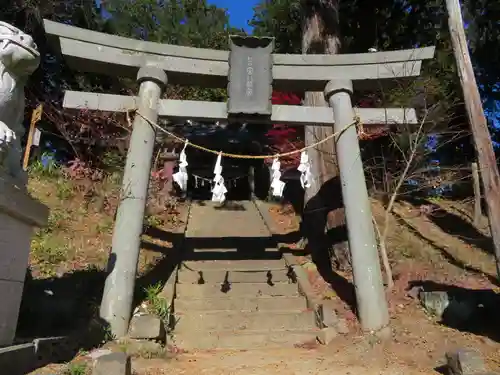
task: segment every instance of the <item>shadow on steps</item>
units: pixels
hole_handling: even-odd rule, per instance
[[[291,243],[300,239],[300,234],[298,231],[285,234],[274,234],[268,237],[207,237],[185,238],[183,234],[176,234],[163,231],[157,228],[149,228],[145,234],[157,240],[173,243],[173,248],[178,248],[182,247],[182,254],[183,260],[227,260],[250,259],[280,259],[283,252],[293,253],[295,255],[305,255],[305,252],[301,250],[293,250],[283,247],[277,248],[283,243]],[[145,249],[170,255],[171,249],[143,240],[141,246]]]

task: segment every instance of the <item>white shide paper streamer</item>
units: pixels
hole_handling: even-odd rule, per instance
[[[309,188],[311,185],[311,181],[312,177],[311,172],[311,166],[308,155],[306,151],[302,151],[301,153],[300,160],[300,164],[297,169],[301,173],[300,180],[301,184],[304,189]]]
[[[275,197],[282,197],[285,184],[281,179],[281,174],[280,170],[281,166],[278,157],[274,157],[272,165],[271,167],[272,171],[272,183],[271,181],[272,195]]]
[[[186,141],[184,146],[180,154],[179,159],[179,170],[172,176],[174,181],[177,183],[182,191],[186,191],[187,189],[188,180],[187,165],[188,167],[187,157],[185,151],[188,144],[188,141]]]
[[[224,179],[222,176],[222,169],[221,160],[222,156],[219,152],[214,170],[214,180],[213,178],[214,185],[212,189],[212,201],[220,203],[224,202],[226,198],[225,197],[227,190],[224,184]]]

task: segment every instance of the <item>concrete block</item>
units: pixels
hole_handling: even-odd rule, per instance
[[[0,305],[0,346],[12,345],[14,339],[16,330],[23,289],[23,283],[18,281],[10,281],[0,280],[0,295],[2,298],[2,302]]]
[[[337,323],[336,326],[335,326],[339,334],[348,334],[349,332],[349,328],[346,320],[347,319],[339,318]]]
[[[55,359],[68,358],[72,358],[73,356],[69,348],[71,339],[67,336],[59,336],[55,337],[38,338],[32,341],[35,346],[35,352],[37,359],[39,363],[52,363]]]
[[[261,260],[246,259],[242,260],[217,260],[195,261],[185,261],[180,269],[181,271],[185,270],[200,271],[213,271],[217,270],[230,271],[258,271],[263,269],[268,270],[282,270],[286,268],[284,261],[280,259],[271,259]]]
[[[223,283],[226,279],[231,283],[265,283],[270,282],[274,283],[279,282],[288,282],[289,278],[287,274],[287,271],[284,267],[280,270],[271,270],[249,271],[237,271],[215,270],[206,270],[192,271],[184,269],[178,273],[178,283],[189,283],[193,284],[204,283],[208,284],[213,283]]]
[[[42,204],[32,197],[22,188],[17,187],[7,175],[0,174],[0,212],[15,218],[20,221],[32,226],[45,226],[48,221],[49,212],[48,207]]]
[[[448,369],[450,375],[475,375],[482,374],[486,373],[486,367],[483,359],[480,354],[476,351],[471,349],[458,349],[458,350],[446,353],[446,357]]]
[[[2,296],[2,303],[0,307],[0,346],[12,345],[15,334],[19,311],[29,254],[32,234],[34,226],[42,226],[47,223],[48,215],[48,208],[29,196],[25,190],[14,185],[8,177],[0,174],[0,296]]]
[[[92,351],[87,355],[87,356],[94,361],[103,356],[106,355],[112,354],[112,351],[109,349],[96,349]]]
[[[128,339],[120,342],[121,346],[125,349],[124,351],[129,355],[133,357],[139,357],[147,359],[158,358],[164,358],[168,357],[168,352],[166,348],[160,343],[154,341],[142,340],[136,340]]]
[[[322,322],[324,326],[329,327],[334,327],[336,326],[338,322],[338,318],[333,308],[328,306],[327,304],[324,304],[320,305],[320,313],[322,318]]]
[[[176,300],[175,305],[176,312],[180,313],[184,312],[203,311],[217,310],[222,311],[226,310],[241,311],[275,311],[279,310],[284,311],[304,311],[307,307],[306,301],[302,296],[290,297],[266,297],[261,297],[239,298],[240,297],[228,298],[191,299],[181,300],[183,299]]]
[[[332,327],[321,328],[320,332],[318,332],[317,337],[318,342],[323,345],[328,345],[334,338],[338,336],[338,333],[336,329]]]
[[[166,332],[163,321],[159,317],[152,315],[149,314],[145,315],[140,315],[134,316],[131,320],[129,331],[129,337],[135,339],[165,339]]]
[[[35,344],[31,343],[23,344],[0,348],[0,368],[2,374],[15,375],[23,375],[33,370],[35,366],[37,359],[35,351]]]
[[[172,304],[175,298],[175,292],[177,280],[178,270],[178,266],[175,266],[173,270],[159,295],[159,296],[167,301],[167,303]]]
[[[130,356],[122,352],[117,352],[98,357],[93,364],[92,375],[132,375],[131,366],[131,361]]]
[[[447,292],[443,291],[437,291],[427,292],[423,291],[420,291],[418,296],[420,301],[426,312],[440,319],[442,318],[445,311],[450,304],[450,300]]]
[[[32,226],[16,218],[4,213],[0,210],[0,279],[13,281],[24,282],[30,249],[31,239],[33,230]]]
[[[229,311],[225,312],[217,311],[212,312],[194,312],[183,315],[176,315],[178,321],[174,329],[175,332],[184,332],[210,330],[216,331],[221,330],[282,330],[305,329],[316,329],[314,313],[311,311],[299,312],[301,313],[276,311],[271,314],[267,312],[251,312]]]
[[[189,332],[175,335],[175,345],[185,350],[211,350],[216,349],[220,350],[224,349],[229,350],[244,350],[255,349],[292,347],[316,340],[318,330],[242,330],[232,331],[205,331],[201,332],[197,331]]]
[[[321,304],[317,297],[316,297],[312,287],[309,281],[307,272],[304,267],[299,265],[291,266],[296,277],[298,288],[300,292],[306,299],[308,308],[315,309],[316,311]]]
[[[213,298],[236,297],[241,297],[245,298],[249,297],[266,296],[299,296],[297,285],[285,283],[277,283],[272,286],[265,283],[255,283],[251,284],[239,283],[230,284],[227,290],[224,289],[222,284],[177,284],[177,298]]]

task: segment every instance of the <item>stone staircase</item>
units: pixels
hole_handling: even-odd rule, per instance
[[[231,349],[249,349],[261,347],[271,347],[292,346],[316,340],[319,331],[316,327],[315,312],[308,310],[306,298],[300,295],[296,276],[286,263],[272,241],[272,235],[255,203],[250,201],[233,202],[222,209],[209,202],[192,202],[190,209],[182,254],[182,260],[165,288],[165,295],[172,303],[173,339],[176,346],[184,350]]]
[[[314,312],[307,309],[305,298],[299,294],[295,276],[282,259],[263,260],[232,260],[188,261],[181,264],[177,271],[173,309],[176,323],[173,330],[175,345],[184,350],[203,349],[249,349],[261,347],[273,347],[292,346],[314,341],[318,333]]]

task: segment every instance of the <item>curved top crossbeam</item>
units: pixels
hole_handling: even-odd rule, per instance
[[[229,68],[228,62],[229,52],[227,51],[179,46],[143,41],[92,31],[44,19],[45,29],[52,42],[57,45],[68,63],[73,69],[110,75],[135,78],[139,67],[149,64],[153,64],[168,72],[169,83],[207,87],[226,87]],[[379,87],[381,79],[386,80],[402,79],[419,76],[422,60],[431,59],[434,55],[435,47],[426,47],[413,49],[386,52],[334,55],[311,55],[273,54],[273,87],[279,90],[323,91],[326,83],[333,79],[349,79],[354,81],[356,89]]]

